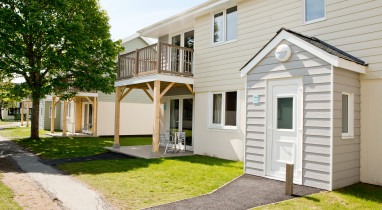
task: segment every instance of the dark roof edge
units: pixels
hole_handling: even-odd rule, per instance
[[[316,47],[320,48],[320,49],[325,51],[330,54],[334,55],[343,59],[359,64],[359,65],[368,66],[368,64],[362,60],[351,55],[327,43],[315,37],[311,37],[307,36],[301,34],[286,28],[282,27],[276,32],[275,36],[272,37],[270,41],[269,41],[247,62],[240,70],[240,71],[244,68],[262,51],[274,40],[281,31],[286,31],[295,35],[300,38],[304,39],[304,41],[310,40],[314,42],[318,43],[324,46],[345,56],[347,57],[341,57],[329,51],[324,49],[317,46]]]

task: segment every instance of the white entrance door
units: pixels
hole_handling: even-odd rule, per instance
[[[302,96],[303,88],[303,83],[301,78],[295,78],[291,79],[268,80],[267,101],[267,134],[266,175],[281,180],[285,180],[285,173],[286,163],[294,163],[294,182],[298,184],[302,184],[302,118],[303,100]]]

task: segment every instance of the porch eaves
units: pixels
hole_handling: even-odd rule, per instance
[[[132,78],[130,79],[120,80],[115,82],[115,87],[116,87],[139,84],[144,83],[156,81],[171,82],[187,84],[194,84],[194,79],[191,77],[174,76],[170,75],[157,74],[153,74],[153,75],[144,76]]]
[[[157,38],[161,36],[166,35],[173,28],[177,28],[175,29],[180,30],[183,28],[187,28],[191,24],[193,25],[195,17],[212,11],[218,7],[230,2],[237,2],[241,0],[210,0],[204,3],[203,3],[185,11],[158,22],[142,29],[137,32],[142,36],[153,38]]]

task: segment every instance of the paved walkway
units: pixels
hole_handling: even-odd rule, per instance
[[[217,190],[209,194],[201,196],[178,201],[162,205],[149,208],[153,210],[178,209],[186,209],[190,210],[195,209],[217,209],[222,210],[226,209],[233,210],[242,210],[249,209],[254,207],[273,203],[294,198],[316,193],[320,192],[323,190],[304,186],[294,185],[294,196],[287,196],[284,194],[284,190],[285,183],[278,181],[250,175],[244,175]]]
[[[12,141],[6,140],[0,136],[0,155],[8,155],[15,161],[22,171],[29,176],[30,179],[34,181],[53,199],[57,199],[61,206],[66,209],[79,210],[87,209],[91,210],[96,209],[113,209],[111,205],[106,202],[102,197],[92,190],[91,190],[83,184],[70,176],[65,174],[53,167],[44,164],[40,162],[37,156],[25,150]]]

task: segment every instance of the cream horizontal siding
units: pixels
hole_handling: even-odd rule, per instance
[[[141,37],[137,37],[137,38],[131,40],[127,42],[121,44],[121,46],[123,46],[125,48],[122,54],[128,53],[144,47],[148,46],[147,42],[144,41]]]
[[[151,99],[149,98],[143,90],[139,89],[134,89],[120,102],[125,103],[152,103]],[[99,93],[98,94],[98,101],[103,102],[115,102],[115,93],[106,94],[101,92]]]
[[[295,77],[303,77],[304,87],[304,111],[303,116],[304,120],[303,151],[303,184],[326,189],[330,189],[330,166],[331,146],[330,142],[331,136],[330,132],[331,106],[331,65],[325,62],[308,52],[288,42],[284,41],[282,42],[291,46],[293,53],[291,58],[288,62],[280,63],[274,56],[274,50],[269,53],[247,76],[247,110],[246,157],[246,173],[263,176],[265,165],[265,136],[266,126],[265,122],[266,110],[266,79],[286,78]],[[251,103],[253,94],[258,94],[260,98],[260,103],[256,104]]]
[[[382,1],[366,0],[354,0],[350,1],[340,0],[326,0],[326,20],[311,24],[303,24],[303,0],[287,0],[281,1],[275,0],[263,1],[243,0],[238,3],[238,34],[237,41],[229,43],[213,46],[211,42],[212,30],[212,15],[203,15],[195,18],[195,63],[194,67],[195,91],[198,92],[226,90],[236,88],[244,87],[244,82],[239,73],[240,68],[270,40],[281,27],[285,27],[303,34],[317,37],[365,61],[370,64],[367,74],[361,77],[365,79],[382,78],[382,61],[381,57],[382,45]]]
[[[333,99],[334,97],[333,106],[333,189],[340,188],[360,181],[360,108],[360,85],[359,74],[338,68],[334,68],[334,88]],[[354,139],[341,139],[342,131],[342,92],[349,92],[354,93]]]

